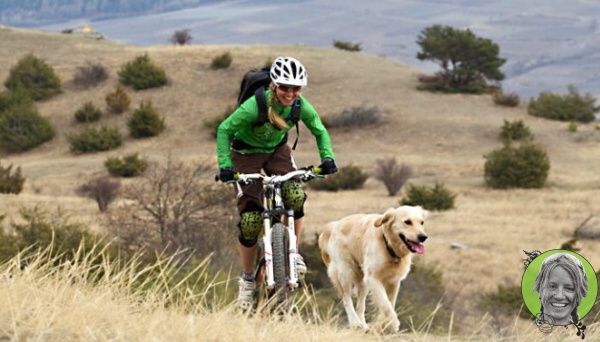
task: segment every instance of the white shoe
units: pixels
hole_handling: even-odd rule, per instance
[[[302,256],[299,254],[297,254],[296,261],[297,271],[299,280],[300,279],[304,279],[305,275],[307,272],[307,267]]]
[[[248,281],[240,278],[239,283],[238,305],[243,311],[248,310],[252,308],[254,304],[254,295],[256,288],[256,281]]]

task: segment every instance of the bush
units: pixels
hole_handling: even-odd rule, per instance
[[[361,44],[359,43],[353,43],[336,40],[333,41],[333,46],[338,49],[352,52],[356,52],[361,51]]]
[[[167,84],[167,78],[164,69],[156,65],[152,62],[147,54],[144,54],[133,59],[135,60],[125,63],[118,72],[119,80],[122,84],[131,86],[136,90],[140,90],[158,87]]]
[[[371,125],[379,124],[382,120],[382,115],[379,108],[376,106],[367,107],[362,106],[358,107],[354,107],[347,109],[327,120],[327,124],[329,128],[360,128]]]
[[[484,156],[486,160],[484,167],[484,177],[486,185],[492,188],[502,189],[511,188],[540,188],[544,186],[550,167],[550,162],[546,152],[541,148],[532,144],[527,144],[517,147],[512,147],[509,143],[503,147],[495,150]]]
[[[101,212],[105,212],[108,208],[108,205],[116,199],[121,183],[116,180],[112,180],[107,177],[100,177],[92,180],[78,188],[77,193],[96,200],[98,207]]]
[[[192,39],[192,38],[189,32],[191,30],[187,29],[182,29],[184,30],[179,30],[175,31],[173,35],[170,39],[171,43],[175,45],[184,45],[189,44]]]
[[[25,89],[21,88],[16,89],[7,91],[0,93],[0,116],[12,106],[21,105],[27,107],[34,107],[35,105],[29,94]]]
[[[21,171],[21,167],[17,167],[13,174],[12,169],[12,164],[6,168],[0,165],[0,193],[9,194],[18,194],[22,191],[25,179],[22,175]]]
[[[131,136],[135,138],[140,138],[151,137],[159,135],[166,127],[164,122],[164,118],[160,117],[157,111],[153,106],[151,102],[142,102],[139,108],[135,110],[134,114],[127,123]]]
[[[105,98],[106,103],[110,112],[114,114],[120,114],[129,109],[130,103],[131,101],[124,88],[120,86],[117,86],[114,92],[107,94]]]
[[[77,154],[86,153],[90,153],[110,150],[120,146],[123,139],[121,133],[115,128],[110,128],[103,126],[100,130],[90,127],[86,128],[82,133],[69,135],[68,140],[70,144],[70,151]]]
[[[511,319],[518,315],[520,317],[526,319],[533,319],[534,317],[524,305],[522,291],[520,286],[505,286],[499,285],[496,292],[484,293],[479,300],[479,306],[486,312],[488,312],[493,315],[499,315],[507,317]],[[493,317],[498,319],[501,317]]]
[[[103,64],[99,63],[93,64],[89,62],[84,66],[78,67],[77,71],[74,76],[73,80],[73,84],[81,88],[88,88],[98,86],[102,82],[108,79],[108,72],[106,68]]]
[[[405,165],[398,165],[395,158],[390,158],[388,159],[380,159],[376,161],[376,167],[374,173],[374,178],[384,183],[389,195],[390,196],[394,196],[402,187],[411,175],[412,173],[411,168]]]
[[[333,191],[361,189],[368,178],[368,176],[358,166],[348,165],[350,166],[341,167],[337,173],[330,175],[323,179],[316,179],[308,183],[310,187],[316,190]]]
[[[10,233],[4,233],[4,230],[0,229],[0,263],[8,260],[20,253],[23,253],[20,259],[26,261],[26,256],[37,254],[41,251],[46,251],[50,254],[48,259],[57,266],[69,261],[74,263],[81,260],[74,256],[79,252],[96,250],[108,251],[107,244],[99,245],[101,239],[93,235],[84,225],[77,223],[71,223],[62,216],[53,217],[36,207],[32,209],[22,208],[20,212],[21,219],[16,223],[11,223],[9,229]],[[99,258],[94,260],[94,264],[98,264],[107,259]]]
[[[52,67],[42,60],[36,57],[32,54],[28,54],[20,60],[17,65],[11,68],[9,76],[4,84],[8,90],[13,90],[20,88],[25,89],[29,94],[32,99],[36,101],[48,99],[57,94],[61,93],[61,81],[55,73]]]
[[[95,107],[91,101],[88,101],[80,108],[73,114],[77,122],[83,123],[94,122],[99,120],[101,116],[101,110]]]
[[[500,91],[501,92],[495,92],[493,96],[493,102],[498,105],[509,107],[515,107],[519,105],[520,101],[519,95],[513,92],[508,94],[506,94]]]
[[[436,182],[433,187],[412,185],[413,184],[408,184],[407,196],[403,198],[400,202],[401,205],[406,205],[421,206],[428,210],[438,210],[436,211],[448,210],[454,208],[454,200],[457,195],[448,190],[443,184]]]
[[[38,110],[32,105],[25,101],[20,103],[12,105],[0,115],[0,147],[9,152],[21,152],[30,150],[54,138],[55,134],[55,129],[47,119],[39,115]]]
[[[573,86],[568,86],[568,94],[563,96],[549,92],[544,92],[539,95],[537,99],[532,99],[529,104],[528,109],[530,115],[561,121],[577,121],[587,123],[595,120],[595,113],[600,112],[600,107],[595,106],[596,99],[588,93],[583,96],[578,93],[577,89]]]
[[[504,124],[499,135],[500,138],[504,141],[509,141],[516,140],[514,141],[523,140],[528,141],[533,139],[533,136],[529,128],[521,120],[510,122],[504,119]]]
[[[148,163],[143,159],[139,157],[137,153],[133,154],[130,154],[124,157],[113,157],[109,158],[105,161],[104,165],[112,176],[121,177],[133,177],[141,175],[147,169]]]
[[[230,53],[228,52],[223,53],[223,54],[216,57],[212,60],[211,67],[213,69],[224,69],[230,67],[230,66],[232,62],[232,57]]]

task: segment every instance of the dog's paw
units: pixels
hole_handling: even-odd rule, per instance
[[[394,333],[398,332],[400,328],[400,320],[399,322],[398,318],[395,317],[391,319],[390,319],[385,326],[385,330],[389,332]]]

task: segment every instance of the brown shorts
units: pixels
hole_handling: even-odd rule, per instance
[[[231,150],[231,159],[233,163],[233,168],[236,172],[243,173],[259,173],[262,169],[267,175],[280,174],[284,174],[296,170],[295,163],[292,156],[291,149],[287,144],[282,144],[271,154],[244,154]],[[259,211],[263,209],[262,196],[262,182],[258,181],[256,183],[242,186],[243,194],[238,200],[237,207],[240,214],[247,211]]]

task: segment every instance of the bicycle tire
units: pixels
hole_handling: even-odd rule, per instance
[[[274,293],[275,298],[274,298],[276,306],[281,310],[285,311],[289,308],[290,302],[289,304],[290,289],[287,283],[287,279],[289,259],[286,234],[288,229],[281,223],[276,223],[272,228],[272,240],[273,272],[275,284]]]

